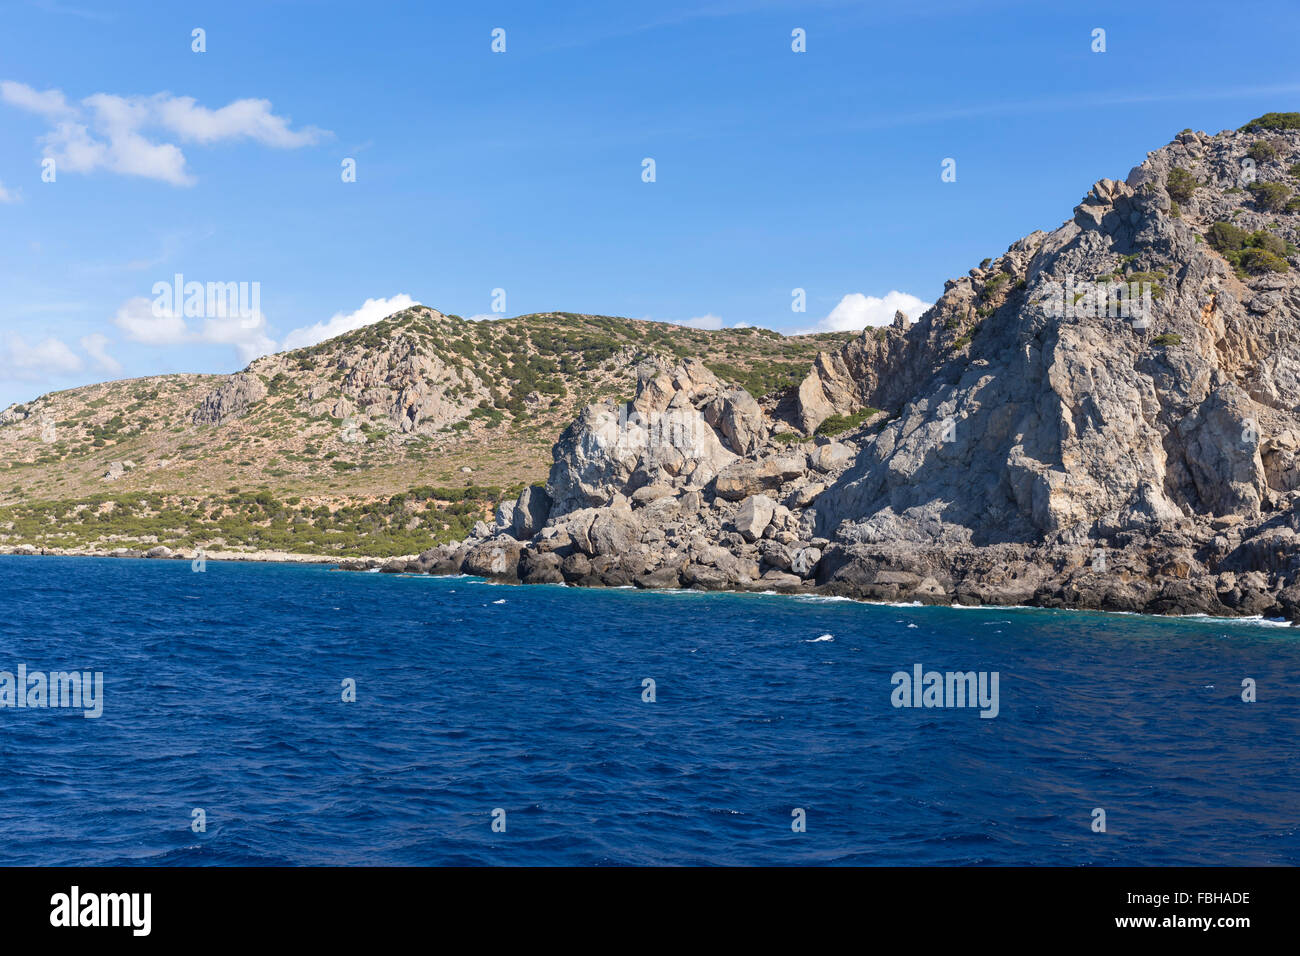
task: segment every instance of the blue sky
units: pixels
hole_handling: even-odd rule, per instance
[[[491,314],[494,289],[505,289],[505,315],[557,310],[796,330],[884,320],[897,302],[933,302],[944,283],[1033,229],[1056,227],[1098,177],[1119,177],[1185,126],[1217,133],[1267,111],[1300,109],[1299,13],[1293,3],[986,2],[670,2],[469,4],[312,2],[100,3],[95,0],[20,0],[0,9],[0,406],[89,381],[176,371],[231,372],[253,356],[376,317],[406,296],[451,314]],[[181,272],[187,281],[259,283],[260,315],[232,319],[155,314],[152,288]],[[791,311],[791,289],[806,289],[807,312]],[[806,30],[806,53],[791,51],[793,29]],[[943,159],[956,159],[956,182],[941,181]],[[505,53],[492,52],[492,29],[505,29]],[[342,182],[343,159],[356,160],[356,182]],[[205,30],[206,53],[192,52],[194,28]],[[1092,52],[1094,28],[1105,29],[1106,52]],[[644,158],[655,159],[655,182],[642,181]],[[55,182],[42,182],[44,158],[54,158]]]

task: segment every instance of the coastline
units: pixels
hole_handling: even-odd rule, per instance
[[[192,561],[199,557],[199,552],[191,550],[173,550],[164,546],[157,546],[146,549],[119,548],[110,550],[38,547],[30,545],[0,545],[0,556],[48,556]],[[313,555],[269,550],[243,551],[210,550],[202,549],[202,557],[206,560],[266,563],[339,564],[341,559],[336,556]],[[160,548],[167,553],[153,553]]]
[[[821,585],[810,583],[797,588],[773,589],[768,582],[759,580],[748,586],[723,587],[679,586],[647,587],[633,583],[620,585],[589,582],[534,582],[559,584],[568,587],[603,589],[622,587],[651,591],[750,594],[849,601],[874,606],[911,607],[947,607],[976,610],[1058,610],[1193,620],[1219,620],[1236,623],[1253,623],[1273,627],[1299,627],[1298,621],[1261,613],[1211,614],[1201,611],[1153,611],[1101,606],[1084,603],[971,602],[958,595],[950,599],[937,595],[926,595],[924,599],[901,601],[850,593],[841,585]],[[227,562],[332,565],[337,570],[445,577],[475,577],[497,584],[527,586],[529,582],[497,575],[420,569],[420,555],[388,557],[362,556],[341,557],[265,550],[248,552],[215,550],[203,550],[204,559]],[[127,549],[99,550],[0,545],[0,556],[40,556],[192,561],[199,555],[194,551],[164,549],[167,554],[150,554],[154,550]]]

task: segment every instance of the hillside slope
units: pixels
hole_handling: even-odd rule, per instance
[[[48,394],[0,413],[0,545],[88,547],[189,546],[205,542],[326,553],[403,554],[458,533],[493,508],[501,495],[546,477],[553,440],[580,407],[592,401],[632,394],[637,362],[695,357],[759,393],[784,388],[804,374],[817,350],[841,345],[849,335],[786,336],[754,328],[705,331],[640,320],[557,313],[476,323],[418,306],[314,346],[260,358],[233,376],[172,375],[105,383]]]

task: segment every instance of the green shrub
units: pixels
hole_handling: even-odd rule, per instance
[[[1175,333],[1165,333],[1155,337],[1152,341],[1153,345],[1162,347],[1169,346],[1176,346],[1182,343],[1181,336]]]
[[[816,434],[828,437],[832,437],[859,427],[864,421],[880,410],[868,407],[847,416],[833,415],[824,420],[816,430]]]
[[[1247,153],[1251,158],[1260,163],[1267,162],[1277,157],[1277,149],[1270,143],[1264,140],[1257,140],[1248,148]]]
[[[1179,167],[1175,167],[1169,172],[1166,183],[1166,191],[1172,200],[1183,202],[1191,199],[1198,184],[1194,176],[1186,170]]]
[[[1291,196],[1290,190],[1284,184],[1272,182],[1258,182],[1252,184],[1248,187],[1253,196],[1258,207],[1266,211],[1281,211],[1285,209],[1287,202]]]
[[[1262,248],[1251,248],[1243,251],[1241,255],[1240,264],[1242,269],[1252,274],[1279,273],[1288,271],[1289,265],[1285,259],[1274,253]]]
[[[989,277],[980,293],[981,298],[986,299],[990,298],[1005,284],[1009,281],[1009,275],[1003,272],[999,272]]]
[[[1288,243],[1281,237],[1261,231],[1251,235],[1247,243],[1248,247],[1257,248],[1279,256],[1285,256],[1291,251]]]
[[[1207,240],[1214,249],[1221,253],[1243,249],[1249,234],[1243,229],[1233,224],[1225,222],[1215,222],[1206,233]]]
[[[706,366],[719,378],[743,388],[757,399],[798,384],[808,372],[808,365],[804,362],[789,363],[766,361],[752,361],[747,368],[723,362],[709,361]]]
[[[1169,170],[1169,177],[1165,182],[1165,191],[1169,194],[1169,198],[1185,203],[1192,198],[1192,194],[1196,192],[1196,177],[1180,166],[1176,166]]]
[[[1300,129],[1300,112],[1270,112],[1252,120],[1242,128],[1246,131]]]
[[[1131,283],[1145,284],[1149,286],[1152,298],[1158,300],[1163,298],[1164,292],[1162,281],[1167,278],[1167,273],[1160,271],[1135,271],[1125,274],[1124,281]]]
[[[1294,247],[1281,238],[1261,230],[1249,233],[1230,223],[1219,222],[1212,225],[1207,234],[1208,243],[1228,260],[1239,274],[1257,274],[1288,271],[1289,265],[1285,257],[1295,253]]]

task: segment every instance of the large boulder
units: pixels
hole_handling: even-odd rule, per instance
[[[853,450],[840,442],[829,442],[815,448],[810,456],[810,463],[813,468],[823,472],[837,471],[845,467],[853,460]]]
[[[546,523],[550,513],[551,503],[545,488],[540,486],[530,486],[521,492],[513,508],[512,534],[516,539],[523,540],[530,539],[539,532]]]
[[[804,578],[813,577],[822,556],[821,550],[815,547],[808,547],[797,550],[790,563],[790,571]]]
[[[111,461],[107,470],[103,476],[103,480],[114,481],[119,480],[135,467],[135,463],[129,460]]]
[[[773,517],[776,504],[765,495],[759,494],[746,498],[740,507],[734,519],[735,529],[749,542],[753,542],[762,537]]]
[[[507,580],[517,578],[517,570],[521,549],[520,543],[510,538],[498,538],[484,542],[473,547],[466,553],[462,567],[464,573],[483,577]]]
[[[761,459],[742,459],[726,467],[715,479],[714,486],[717,495],[729,501],[739,501],[752,495],[778,488],[784,483],[804,474],[806,469],[806,458],[801,454],[773,456]]]
[[[642,528],[640,522],[631,511],[615,510],[607,510],[597,515],[590,525],[587,538],[591,555],[624,555],[640,543]]]
[[[749,454],[761,446],[768,436],[766,421],[758,402],[743,388],[732,388],[721,393],[704,406],[703,413],[708,424],[722,434],[729,448],[734,452],[741,455]]]
[[[513,535],[513,529],[515,525],[515,503],[511,501],[504,501],[499,503],[495,515],[494,529],[498,534],[503,533]]]
[[[565,579],[561,570],[562,560],[561,556],[553,552],[541,552],[527,548],[520,553],[518,565],[518,576],[523,584],[564,584]]]

